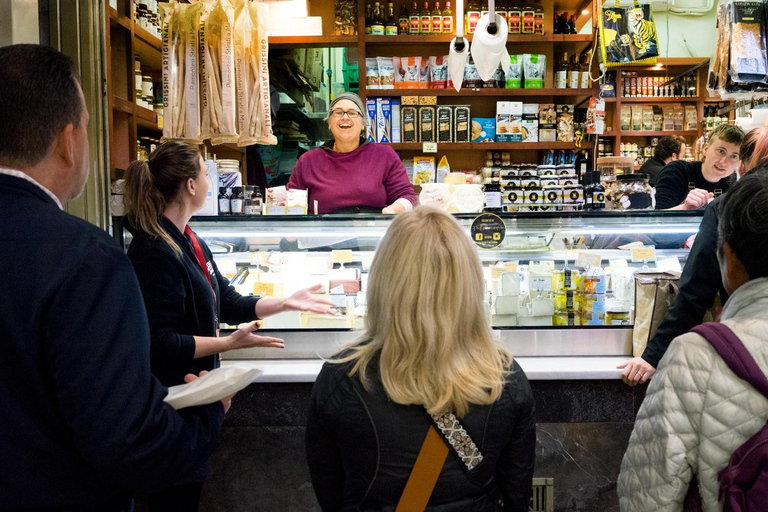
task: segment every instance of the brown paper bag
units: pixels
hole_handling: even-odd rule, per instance
[[[633,331],[633,357],[641,356],[648,342],[652,338],[678,293],[678,281],[680,276],[679,272],[666,271],[668,272],[635,272],[635,317]]]

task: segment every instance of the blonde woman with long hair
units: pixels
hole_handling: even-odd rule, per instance
[[[395,219],[377,250],[368,279],[365,335],[324,364],[313,389],[307,427],[308,460],[315,491],[323,511],[360,510],[395,510],[432,421],[429,414],[454,413],[483,456],[483,461],[469,473],[453,453],[446,458],[426,510],[453,511],[493,511],[497,508],[486,487],[477,483],[494,480],[505,502],[504,511],[527,511],[534,463],[535,431],[533,395],[526,377],[509,353],[493,339],[486,312],[484,276],[479,258],[464,230],[450,215],[432,208],[420,207]]]

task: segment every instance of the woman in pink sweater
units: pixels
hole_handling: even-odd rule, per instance
[[[308,189],[309,211],[316,210],[313,202],[317,201],[317,213],[360,212],[379,212],[393,214],[409,211],[416,205],[416,197],[404,167],[398,156],[390,146],[367,142],[368,123],[362,101],[355,93],[342,93],[331,103],[327,120],[334,139],[321,147],[309,151],[300,157],[288,183],[288,189]]]

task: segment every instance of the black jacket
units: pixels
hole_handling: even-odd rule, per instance
[[[152,340],[151,347],[152,372],[167,386],[182,384],[187,373],[197,374],[203,370],[210,370],[218,366],[218,354],[194,359],[195,346],[194,336],[211,337],[216,335],[217,317],[223,322],[236,324],[256,319],[255,308],[258,297],[240,295],[219,271],[205,242],[197,236],[206,260],[211,280],[210,285],[197,260],[189,237],[181,233],[167,218],[161,218],[161,225],[170,235],[182,251],[180,258],[162,238],[148,235],[127,225],[125,226],[135,234],[127,253],[134,267],[140,285],[147,311]],[[211,284],[215,290],[216,302],[211,289]]]
[[[726,192],[730,184],[734,180],[732,176],[726,177],[715,183],[708,182],[704,177],[702,171],[702,161],[687,162],[683,160],[675,160],[666,165],[659,174],[655,188],[656,210],[672,208],[684,202],[689,192],[695,188],[706,190],[713,193],[716,197]]]
[[[322,369],[313,389],[308,419],[306,444],[312,482],[323,512],[340,511],[393,511],[402,493],[431,422],[423,407],[398,405],[390,401],[384,393],[373,362],[368,370],[375,385],[374,393],[366,392],[357,378],[348,377],[348,365],[326,364]],[[534,404],[531,389],[524,373],[516,362],[502,396],[496,403],[486,406],[473,406],[461,422],[484,456],[483,462],[473,470],[473,479],[479,481],[494,473],[507,502],[505,511],[528,512],[534,463],[535,436]],[[468,478],[466,471],[452,451],[447,458],[426,510],[433,512],[488,512],[496,510],[488,495],[482,487]]]
[[[693,327],[701,323],[708,309],[713,306],[719,291],[722,304],[726,302],[728,295],[723,287],[717,255],[718,221],[722,208],[722,195],[707,206],[697,235],[683,270],[679,283],[679,293],[653,337],[642,354],[642,358],[650,364],[656,367],[674,338],[687,332]]]
[[[659,175],[665,164],[663,161],[656,157],[652,157],[647,160],[640,168],[638,172],[641,173],[647,174],[649,178],[649,183],[651,186],[655,186]]]
[[[176,412],[162,402],[168,391],[149,373],[149,330],[138,284],[127,257],[107,233],[62,211],[42,189],[20,178],[0,174],[0,267],[3,271],[0,292],[0,511],[15,508],[55,510],[122,510],[130,501],[130,489],[173,484],[190,477],[213,452],[224,416],[221,403]]]

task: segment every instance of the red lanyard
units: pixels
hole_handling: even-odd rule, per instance
[[[215,308],[217,307],[216,302],[216,297],[211,278],[203,252],[199,243],[193,231],[187,225],[185,228],[185,234],[190,237],[198,263],[210,286],[213,294]]]

